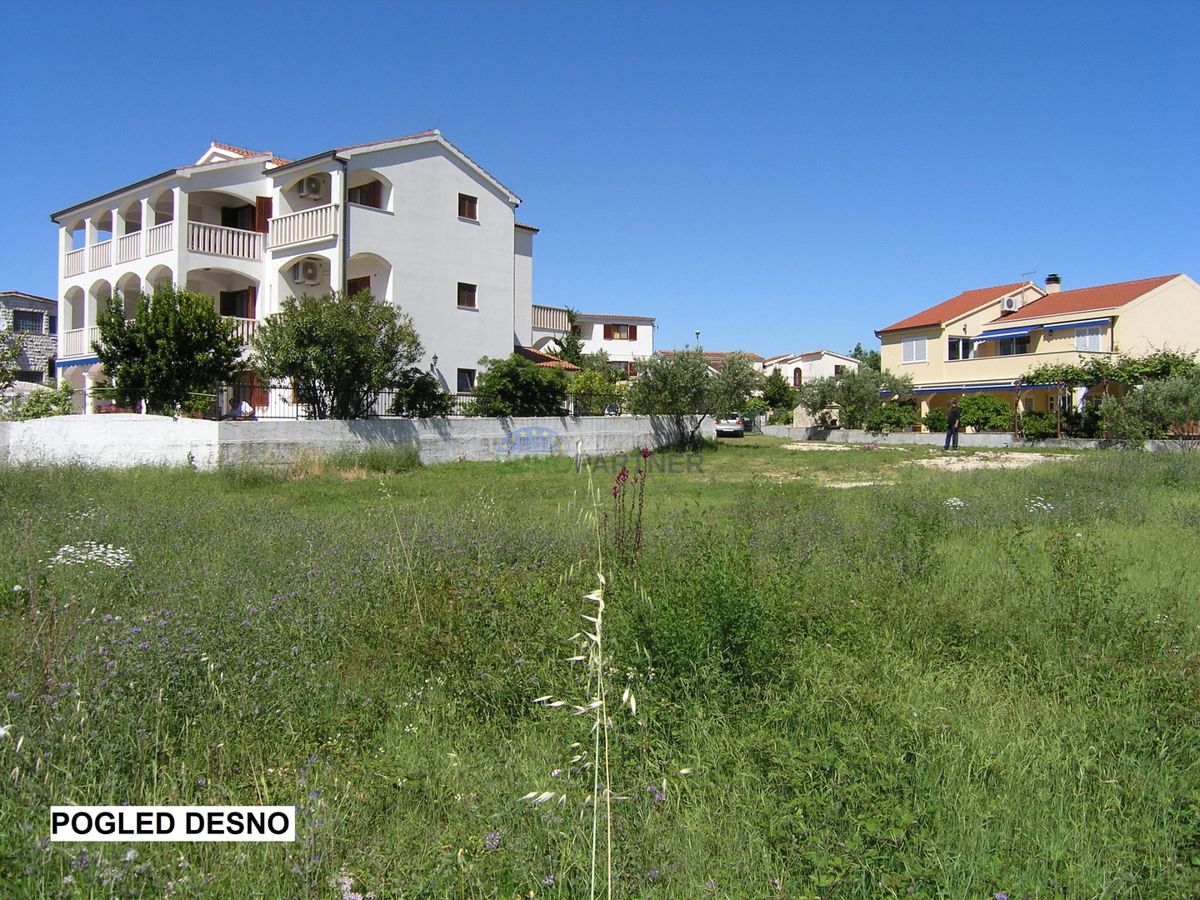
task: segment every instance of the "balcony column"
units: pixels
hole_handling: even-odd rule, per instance
[[[344,183],[347,175],[339,165],[332,169],[330,181],[330,202],[335,204],[335,216],[334,227],[337,237],[331,261],[330,284],[331,291],[341,291],[345,286],[345,267],[347,258],[348,224],[349,217],[344,200],[345,196]]]
[[[83,374],[83,415],[93,415],[95,412],[92,400],[93,376],[89,371],[85,370]]]
[[[174,250],[174,258],[177,262],[172,267],[177,284],[181,287],[186,287],[186,272],[191,268],[190,264],[184,262],[188,248],[188,196],[180,185],[172,189],[173,202]]]

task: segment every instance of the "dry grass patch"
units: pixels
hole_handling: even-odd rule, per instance
[[[1045,462],[1071,460],[1077,457],[1073,454],[1050,454],[1015,452],[995,452],[986,451],[964,456],[946,456],[915,460],[908,464],[950,471],[961,471],[985,469],[1011,469],[1028,467]]]

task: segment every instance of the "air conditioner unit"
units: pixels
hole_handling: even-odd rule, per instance
[[[1013,312],[1018,310],[1021,308],[1021,304],[1018,298],[1010,296],[1002,299],[1002,310],[1008,312]]]
[[[305,259],[297,262],[293,266],[292,277],[293,282],[300,284],[304,284],[315,285],[320,283],[320,265],[318,260],[312,259]]]
[[[317,200],[324,199],[325,193],[325,186],[324,179],[318,175],[310,175],[302,179],[299,185],[299,197]]]

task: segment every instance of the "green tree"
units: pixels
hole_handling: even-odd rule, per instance
[[[151,413],[168,414],[179,408],[208,408],[212,400],[197,395],[213,395],[218,385],[230,380],[242,345],[235,333],[235,325],[222,319],[216,311],[213,299],[173,285],[157,286],[152,294],[139,293],[134,317],[127,321],[119,298],[111,298],[97,317],[100,340],[92,345],[120,405],[133,406],[144,399]]]
[[[22,350],[23,346],[20,336],[10,332],[0,333],[0,392],[8,389],[13,383],[18,370],[17,361]]]
[[[395,398],[389,411],[391,415],[408,418],[435,418],[449,416],[453,411],[454,401],[452,395],[444,389],[439,379],[431,373],[422,371],[415,367],[409,367],[402,375],[396,387]]]
[[[761,373],[754,368],[754,363],[748,354],[738,351],[726,355],[717,372],[709,381],[708,411],[712,413],[731,412],[740,412],[753,392],[758,388],[762,381]]]
[[[986,393],[974,393],[963,396],[960,402],[961,424],[965,427],[972,427],[980,431],[1011,431],[1013,427],[1013,409],[1010,403],[994,395]]]
[[[1189,373],[1148,381],[1138,389],[1129,391],[1121,399],[1107,395],[1100,401],[1099,412],[1109,436],[1119,438],[1140,447],[1145,440],[1170,438],[1178,440],[1193,432],[1200,417],[1200,369],[1193,368]]]
[[[694,448],[697,444],[696,437],[703,419],[712,412],[708,362],[697,347],[653,357],[646,360],[637,378],[633,380],[629,390],[628,403],[630,411],[639,415],[660,415],[672,418],[680,446]],[[696,416],[693,425],[688,427],[688,419]]]
[[[804,383],[797,391],[799,403],[812,415],[819,418],[833,407],[837,407],[840,426],[844,428],[861,428],[871,423],[872,418],[884,403],[885,396],[897,398],[893,402],[904,400],[912,396],[913,385],[911,376],[899,377],[861,366],[841,375],[815,379]],[[915,424],[906,413],[897,413],[905,424]],[[885,424],[883,420],[877,418],[876,424]]]
[[[881,352],[877,350],[868,350],[864,349],[860,341],[849,354],[853,358],[859,360],[860,364],[860,368],[865,367],[878,371],[882,371],[881,356]]]
[[[762,389],[762,397],[770,409],[791,410],[797,405],[795,393],[780,369],[776,368],[764,379]]]
[[[619,390],[614,380],[602,371],[585,370],[577,373],[570,385],[570,394],[576,415],[601,415],[607,406],[620,402],[623,389]]]
[[[365,291],[349,297],[339,291],[317,297],[286,298],[280,312],[260,324],[255,337],[251,364],[261,379],[267,382],[289,381],[310,419],[355,419],[369,417],[381,392],[404,385],[409,371],[424,352],[409,318],[396,308]]]
[[[557,416],[563,413],[568,391],[567,376],[562,368],[540,367],[523,357],[514,354],[504,360],[480,359],[479,364],[487,368],[477,379],[473,414],[494,417],[537,416]]]
[[[582,368],[584,353],[584,346],[581,338],[576,332],[576,325],[578,314],[573,308],[566,307],[567,316],[570,327],[566,333],[555,340],[554,355],[574,365]]]

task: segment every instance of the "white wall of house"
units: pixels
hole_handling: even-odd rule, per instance
[[[762,369],[764,377],[776,370],[781,371],[788,383],[794,386],[818,378],[831,377],[850,371],[856,371],[860,362],[852,357],[825,350],[819,350],[782,357],[775,357],[764,362]]]
[[[113,291],[135,292],[171,281],[219,299],[221,291],[255,290],[254,317],[242,327],[249,338],[255,322],[278,311],[285,298],[342,289],[349,279],[369,279],[371,290],[410,316],[426,350],[425,367],[438,357],[437,373],[449,389],[456,390],[458,369],[478,370],[480,357],[507,358],[516,342],[531,342],[533,228],[515,225],[517,197],[435,133],[344,150],[281,166],[267,154],[184,167],[55,215],[60,228],[59,297],[63,305],[58,358],[72,364],[69,379],[80,388],[99,375],[92,351],[98,311]],[[222,207],[253,207],[270,198],[270,226],[255,217],[235,228],[222,225]],[[351,191],[378,180],[378,208]],[[475,286],[474,306],[463,304],[459,284]],[[461,215],[460,195],[473,199],[469,215]]]
[[[577,319],[585,353],[593,353],[603,350],[612,362],[626,363],[652,356],[654,352],[654,340],[655,320],[649,317],[587,314],[580,314]],[[611,326],[612,337],[605,338],[605,325]],[[631,328],[636,329],[636,337],[630,340],[628,336]]]

